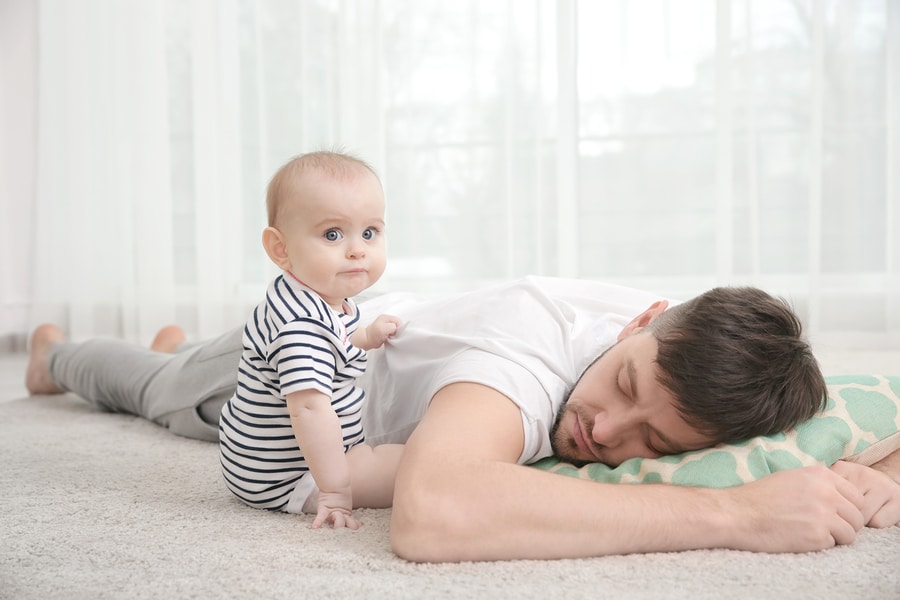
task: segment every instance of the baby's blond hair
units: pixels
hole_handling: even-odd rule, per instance
[[[345,152],[334,150],[320,150],[297,156],[291,159],[280,168],[272,178],[268,186],[266,200],[269,226],[275,226],[279,210],[286,186],[291,182],[307,173],[314,171],[322,172],[337,179],[348,179],[359,174],[360,170],[364,169],[371,173],[380,182],[377,173],[368,163]]]

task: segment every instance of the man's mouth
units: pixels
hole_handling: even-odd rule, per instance
[[[587,456],[591,456],[593,461],[602,461],[588,440],[580,419],[576,415],[574,420],[573,433],[573,438],[577,447]]]

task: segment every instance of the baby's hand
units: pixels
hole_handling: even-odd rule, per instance
[[[401,324],[401,320],[393,315],[383,314],[377,317],[367,328],[367,335],[368,343],[370,348],[379,348],[390,338],[396,334]]]
[[[358,530],[362,524],[352,513],[352,501],[349,494],[339,493],[330,493],[319,491],[317,514],[311,526],[315,529],[327,524],[336,529],[346,527],[352,530]]]

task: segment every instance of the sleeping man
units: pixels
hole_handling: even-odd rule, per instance
[[[862,526],[889,526],[900,522],[900,474],[895,453],[879,465],[885,472],[852,463],[784,470],[744,485],[723,489],[665,485],[606,484],[566,477],[523,466],[553,454],[576,464],[600,462],[613,465],[634,457],[652,458],[785,430],[809,418],[822,407],[826,384],[794,314],[783,302],[755,288],[718,288],[670,309],[668,302],[640,291],[586,281],[530,278],[449,297],[424,299],[400,294],[383,295],[362,305],[364,314],[392,313],[403,321],[400,331],[383,349],[372,351],[362,384],[370,398],[364,416],[368,443],[405,443],[393,495],[391,541],[396,554],[414,561],[442,561],[555,558],[705,548],[730,548],[770,552],[809,551],[852,542]],[[190,438],[218,440],[218,409],[235,390],[235,368],[241,352],[240,330],[169,355],[111,340],[65,343],[60,328],[50,325],[36,329],[25,383],[32,394],[72,392],[108,409],[136,414]]]

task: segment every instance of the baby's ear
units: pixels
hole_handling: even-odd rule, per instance
[[[263,231],[262,238],[263,247],[272,262],[283,270],[291,270],[291,265],[282,233],[274,227],[268,227]]]

